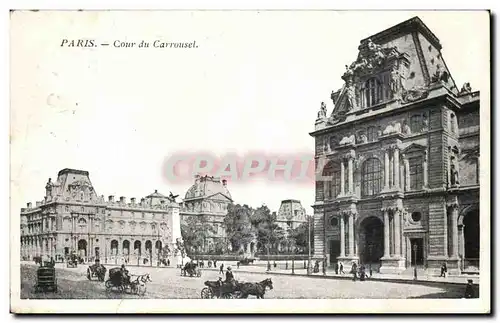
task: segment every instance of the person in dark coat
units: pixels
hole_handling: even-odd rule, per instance
[[[357,265],[354,261],[352,264],[351,271],[352,275],[353,273],[353,281],[356,281],[357,277]]]
[[[215,269],[217,265],[217,261],[215,260],[214,260],[214,267]]]
[[[341,274],[345,274],[344,269],[343,263],[341,261],[339,264],[339,273]]]
[[[474,293],[473,280],[471,279],[469,279],[465,291],[465,298],[475,298]]]
[[[230,287],[232,291],[236,289],[236,282],[230,266],[228,266],[227,269],[226,274],[226,278],[225,283],[231,286],[232,287]]]
[[[441,267],[441,273],[439,277],[446,277],[447,269],[447,267],[446,263],[443,263]]]
[[[220,274],[224,274],[224,265],[223,262],[220,266],[220,271],[219,272]]]

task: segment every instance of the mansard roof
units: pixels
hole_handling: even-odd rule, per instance
[[[386,112],[421,101],[444,95],[451,96],[455,102],[468,101],[465,97],[458,100],[464,93],[474,93],[468,83],[459,91],[441,53],[441,45],[438,39],[423,22],[420,18],[415,17],[364,39],[360,42],[358,56],[350,65],[346,65],[346,71],[341,77],[345,82],[341,89],[330,93],[334,109],[328,115],[326,106],[323,102],[316,121],[315,131],[358,120],[367,116]],[[368,90],[371,86],[369,82],[375,82],[381,89],[375,100],[368,100],[369,95],[373,95]]]

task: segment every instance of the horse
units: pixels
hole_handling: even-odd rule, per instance
[[[271,291],[273,288],[273,284],[271,278],[269,278],[257,283],[237,283],[238,288],[241,293],[239,298],[248,298],[249,295],[254,295],[259,299],[263,299],[266,289],[266,287],[269,287]]]
[[[130,284],[132,291],[138,294],[139,292],[139,287],[142,287],[143,289],[142,295],[144,295],[146,291],[146,283],[148,282],[152,282],[151,277],[150,279],[150,274],[144,274],[142,275],[131,275],[130,280]],[[134,277],[133,279],[131,278]]]

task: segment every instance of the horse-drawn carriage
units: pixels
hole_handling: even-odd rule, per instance
[[[78,260],[76,255],[74,254],[72,254],[67,257],[66,264],[67,268],[76,268],[78,264]]]
[[[146,291],[146,283],[151,281],[150,274],[138,275],[129,275],[128,271],[122,269],[118,267],[116,267],[109,270],[109,279],[105,283],[106,291],[111,291],[114,289],[123,292],[135,294],[140,295],[144,295]]]
[[[249,295],[255,295],[258,299],[263,298],[267,287],[272,291],[273,287],[272,280],[269,278],[257,283],[241,282],[241,283],[236,280],[234,284],[223,282],[219,277],[219,281],[205,281],[205,286],[201,292],[201,298],[205,299],[218,298],[228,299],[237,298],[248,298]]]
[[[201,277],[201,269],[199,269],[197,264],[193,262],[189,262],[185,264],[184,268],[181,268],[181,276],[187,276],[191,277],[195,276],[197,277]]]
[[[90,280],[95,277],[99,281],[103,282],[105,279],[106,270],[105,266],[104,266],[98,262],[95,263],[87,268],[87,278]]]
[[[42,266],[37,269],[37,281],[34,287],[36,293],[41,291],[45,292],[49,290],[57,293],[57,281],[55,272],[55,268],[52,266]]]
[[[254,263],[255,259],[247,258],[245,258],[239,261],[238,262],[239,265],[249,265]]]

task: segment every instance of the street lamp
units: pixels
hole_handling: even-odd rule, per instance
[[[417,257],[416,259],[417,255],[417,251],[418,247],[416,243],[413,245],[414,261],[414,280],[417,280],[417,261],[416,263]]]
[[[308,258],[307,271],[307,275],[311,275],[311,243],[310,239],[311,233],[311,222],[309,217],[308,220],[308,240],[307,238],[308,244]]]

